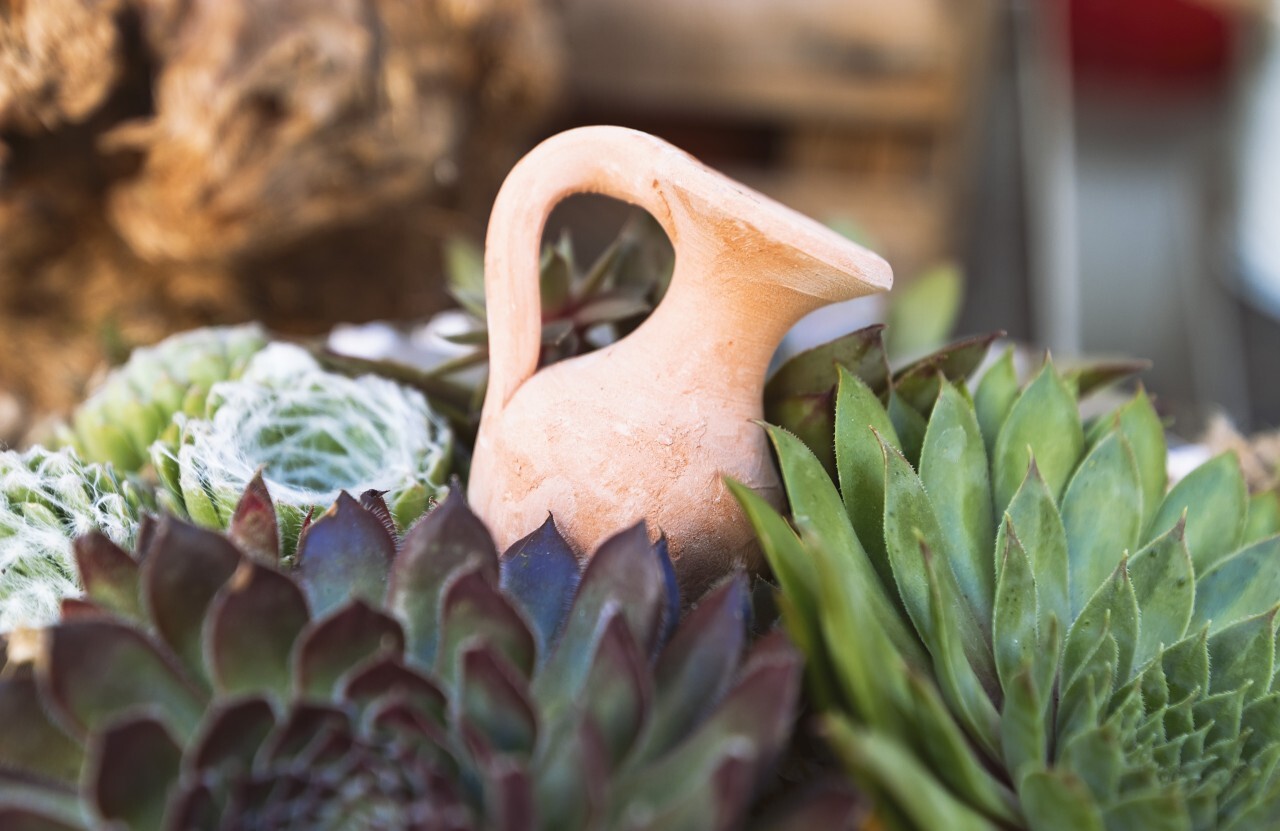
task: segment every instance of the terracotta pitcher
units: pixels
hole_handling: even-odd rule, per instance
[[[487,234],[485,272],[491,357],[489,384],[473,461],[468,498],[503,548],[538,527],[551,511],[560,530],[581,553],[590,552],[607,537],[642,518],[667,537],[682,585],[701,586],[739,562],[754,568],[759,556],[749,525],[721,478],[728,476],[745,483],[777,505],[782,495],[764,432],[758,425],[767,365],[783,336],[803,315],[823,305],[889,289],[892,270],[880,257],[809,219],[709,169],[684,152],[652,136],[625,128],[597,126],[566,131],[541,143],[513,168],[495,202]],[[674,278],[662,303],[636,331],[606,348],[538,370],[541,319],[538,274],[540,240],[548,213],[564,197],[579,192],[603,193],[645,208],[664,227],[676,251]]]

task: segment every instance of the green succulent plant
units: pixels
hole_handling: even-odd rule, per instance
[[[1081,421],[1077,396],[1116,373],[1095,367],[1066,376],[1049,362],[1022,388],[1007,352],[970,392],[965,382],[933,371],[916,388],[897,378],[885,404],[872,388],[841,367],[834,399],[835,482],[803,441],[781,428],[769,427],[785,482],[794,527],[748,489],[735,488],[780,583],[782,618],[807,659],[809,687],[825,718],[826,735],[849,769],[878,800],[880,816],[890,827],[908,829],[1238,829],[1280,828],[1280,684],[1276,670],[1276,616],[1280,601],[1280,518],[1263,507],[1252,513],[1236,459],[1217,456],[1167,491],[1163,426],[1144,391],[1103,417]]]
[[[307,517],[333,503],[340,491],[382,491],[398,530],[406,530],[443,491],[451,464],[453,434],[420,392],[385,378],[368,375],[353,378],[324,370],[306,350],[290,344],[273,343],[253,356],[238,379],[213,384],[197,414],[180,413],[150,451],[161,486],[159,497],[162,506],[207,528],[227,528],[244,488],[261,468],[280,516],[286,556],[290,555]]]
[[[272,829],[704,829],[740,827],[751,800],[789,737],[800,683],[800,658],[780,632],[746,644],[747,587],[743,575],[728,576],[679,621],[680,602],[664,542],[652,545],[642,524],[607,540],[583,569],[550,520],[499,558],[488,533],[456,492],[399,539],[379,494],[346,495],[307,528],[292,565],[280,559],[276,515],[264,484],[256,479],[245,492],[225,537],[169,517],[147,527],[136,559],[98,533],[77,540],[75,553],[86,597],[65,607],[63,620],[20,649],[9,646],[9,665],[0,676],[0,826],[9,829]],[[848,803],[813,808],[808,819],[848,815]]]
[[[25,452],[0,451],[0,632],[48,623],[56,619],[61,601],[80,593],[74,578],[72,543],[77,536],[97,529],[122,545],[132,544],[143,511],[152,506],[148,492],[117,476],[110,465],[84,464],[73,450],[51,451],[37,447]]]
[[[123,365],[111,371],[95,392],[74,411],[70,424],[59,431],[59,443],[74,447],[82,459],[90,462],[111,463],[121,472],[138,472],[149,462],[149,448],[177,413],[197,414],[204,409],[205,398],[214,383],[239,377],[252,356],[266,346],[268,339],[264,330],[256,324],[227,327],[212,327],[176,334],[154,345],[135,349]]]

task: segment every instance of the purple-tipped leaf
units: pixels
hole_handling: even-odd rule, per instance
[[[500,757],[489,766],[486,777],[485,797],[489,827],[496,831],[526,831],[531,825],[531,818],[536,817],[536,805],[531,777],[523,765],[508,757]]]
[[[359,504],[367,511],[372,514],[380,521],[390,537],[394,540],[398,539],[399,533],[391,512],[384,498],[386,491],[370,489],[363,492],[359,498]]]
[[[86,598],[103,608],[132,620],[142,620],[143,612],[140,597],[140,570],[137,562],[101,532],[93,531],[76,539],[74,549],[77,568]]]
[[[576,702],[585,709],[601,732],[611,769],[616,769],[631,749],[646,722],[652,703],[652,678],[647,661],[620,612],[616,611],[607,614],[585,682],[575,697]]]
[[[215,599],[206,631],[208,661],[216,688],[225,695],[267,691],[283,701],[288,699],[291,681],[289,659],[298,636],[309,621],[307,605],[301,591],[292,580],[271,568],[245,560]]]
[[[975,372],[986,356],[992,343],[1005,335],[1002,330],[990,333],[964,338],[947,345],[936,351],[911,363],[893,374],[894,387],[898,387],[916,377],[926,377],[939,371],[947,380],[956,381],[965,379]]]
[[[498,752],[532,753],[537,737],[537,715],[523,681],[505,660],[486,647],[476,646],[463,652],[460,659],[461,671],[460,692],[454,699],[458,720],[481,733],[489,747]]]
[[[142,567],[143,591],[151,618],[159,635],[173,650],[192,677],[202,682],[207,682],[202,657],[202,628],[207,609],[214,596],[235,571],[242,558],[228,540],[220,534],[198,528],[170,517],[164,517],[157,526],[147,558]]]
[[[423,666],[432,666],[438,648],[439,618],[442,589],[449,577],[457,572],[478,567],[494,585],[498,582],[498,557],[492,539],[484,525],[467,506],[460,487],[453,487],[445,501],[419,521],[406,535],[392,571],[386,605],[405,626],[412,656]]]
[[[204,709],[204,696],[182,674],[177,665],[151,640],[136,630],[112,620],[69,621],[47,631],[47,659],[40,667],[39,681],[44,698],[64,726],[80,735],[100,730],[131,709],[146,708],[159,715],[174,732],[185,740],[193,733]]]
[[[267,738],[259,750],[255,760],[255,766],[277,765],[285,761],[292,761],[309,752],[329,734],[346,732],[351,726],[346,715],[337,708],[311,703],[301,703],[292,707],[287,720]]]
[[[577,723],[553,735],[549,740],[547,751],[541,753],[536,787],[540,814],[540,827],[549,829],[572,828],[594,828],[606,801],[609,778],[609,763],[604,741],[594,721],[583,713]]]
[[[365,661],[389,655],[398,657],[404,652],[404,632],[396,621],[371,607],[362,600],[354,600],[328,618],[311,624],[301,636],[294,654],[294,688],[297,693],[320,699],[330,698],[340,678]]]
[[[388,656],[361,668],[357,673],[350,675],[344,685],[342,700],[366,703],[382,697],[397,696],[408,702],[416,709],[429,716],[440,726],[444,726],[447,701],[445,695],[430,679],[405,664],[401,659]]]
[[[379,518],[362,508],[350,495],[343,491],[334,505],[322,516],[310,525],[300,541],[297,556],[297,571],[299,580],[315,615],[325,615],[349,599],[356,598],[375,604],[385,596],[390,566],[396,554],[395,541]]]
[[[140,718],[115,725],[90,740],[86,773],[86,790],[100,817],[110,823],[119,823],[126,828],[148,831],[161,829],[170,791],[178,777],[181,752],[177,743],[162,724],[148,718]]]
[[[280,530],[274,505],[259,469],[243,492],[228,526],[228,536],[244,553],[257,562],[273,565],[278,562],[280,553]]]
[[[436,660],[437,675],[447,681],[456,677],[458,655],[466,645],[477,642],[484,643],[507,660],[526,680],[531,675],[536,657],[536,647],[533,637],[521,616],[511,603],[490,581],[479,568],[461,574],[450,583],[443,600],[440,645]]]
[[[503,556],[500,569],[500,585],[504,593],[515,600],[532,623],[540,655],[544,659],[559,633],[579,585],[581,570],[577,557],[556,527],[550,514],[546,521],[535,531],[515,543]]]
[[[276,720],[271,704],[264,698],[255,697],[240,700],[221,706],[207,717],[193,751],[184,760],[184,773],[191,775],[210,773],[222,770],[249,771],[255,757],[275,726]]]

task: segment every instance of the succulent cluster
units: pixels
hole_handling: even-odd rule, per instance
[[[148,462],[151,444],[163,433],[177,412],[197,415],[204,410],[206,396],[215,383],[240,377],[250,359],[268,343],[266,332],[256,324],[231,327],[212,327],[176,334],[154,345],[135,349],[124,366],[110,373],[99,388],[75,412],[70,425],[59,436],[62,443],[74,447],[85,461],[113,464],[119,471],[136,472]]]
[[[0,633],[21,625],[38,625],[54,621],[62,598],[77,594],[71,541],[80,535],[99,530],[121,545],[132,545],[141,513],[151,506],[148,492],[117,476],[110,465],[86,464],[70,449],[55,451],[35,448],[25,452],[0,451]]]
[[[795,528],[745,488],[736,491],[756,528],[781,586],[783,619],[807,658],[810,686],[834,749],[874,796],[889,827],[920,829],[1263,829],[1280,825],[1280,684],[1276,676],[1276,613],[1280,603],[1280,525],[1273,514],[1253,514],[1235,458],[1217,456],[1167,491],[1163,426],[1143,391],[1109,414],[1082,422],[1077,396],[1109,375],[1104,367],[1064,377],[1049,361],[1021,388],[1008,353],[969,391],[962,375],[937,367],[913,381],[899,375],[883,395],[842,368],[835,394],[833,441],[836,483],[805,444],[786,430],[770,428],[788,493]]]
[[[214,384],[196,414],[179,413],[150,451],[161,486],[159,500],[164,507],[205,527],[226,528],[244,489],[261,468],[279,513],[287,557],[307,516],[332,504],[340,491],[382,491],[398,530],[406,530],[444,489],[451,463],[452,433],[420,392],[372,374],[352,378],[325,370],[304,348],[275,342],[255,354],[238,379]]]
[[[225,536],[168,517],[146,527],[135,559],[102,535],[84,536],[75,546],[86,599],[66,602],[63,622],[40,633],[35,643],[9,643],[9,665],[0,676],[0,827],[32,829],[125,828],[607,829],[736,828],[789,735],[799,686],[800,658],[779,633],[746,645],[747,590],[742,575],[727,577],[680,622],[680,603],[664,543],[651,544],[642,525],[608,540],[583,569],[550,521],[499,558],[485,529],[456,492],[400,539],[379,494],[346,495],[306,529],[292,566],[280,560],[275,512],[260,479],[246,490]]]

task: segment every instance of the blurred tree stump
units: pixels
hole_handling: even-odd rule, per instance
[[[192,325],[257,318],[285,331],[322,331],[336,321],[424,315],[444,303],[438,280],[439,241],[455,232],[479,232],[496,186],[555,95],[560,74],[557,32],[540,0],[0,0],[0,341],[0,391],[25,403],[29,417],[73,404],[102,356]]]

